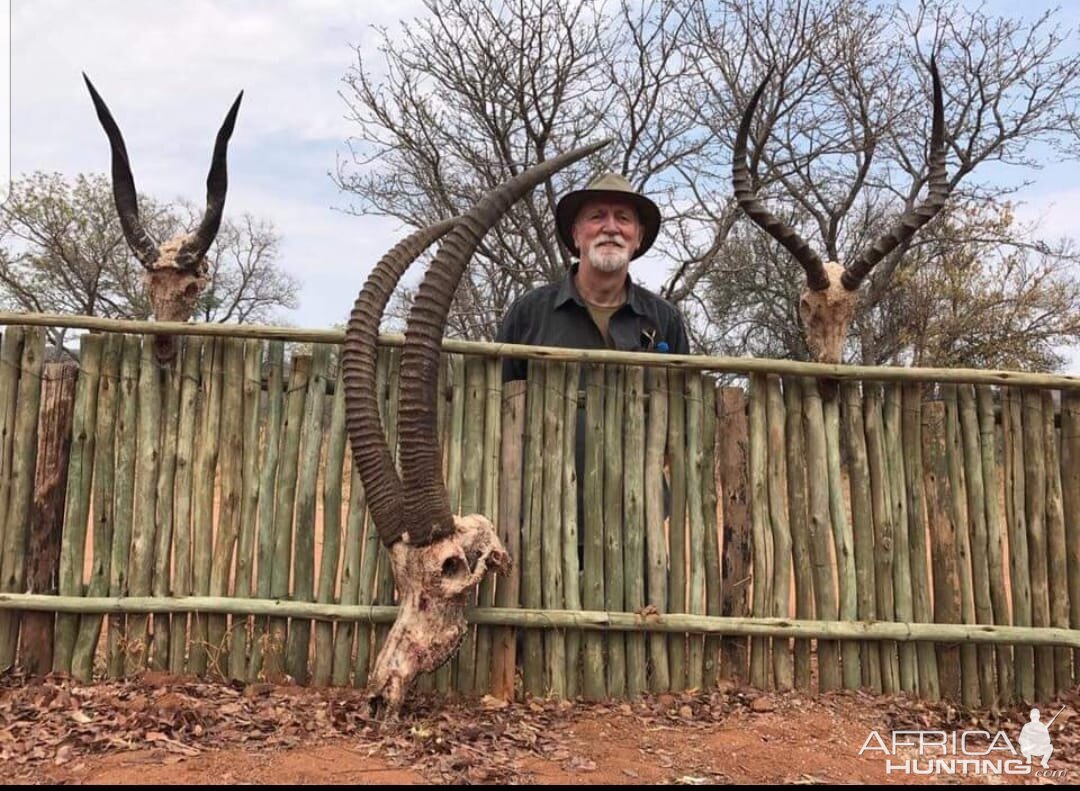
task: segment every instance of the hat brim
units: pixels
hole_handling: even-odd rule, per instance
[[[582,205],[591,200],[610,199],[628,202],[635,207],[643,227],[642,241],[637,251],[631,256],[631,260],[638,258],[650,249],[657,238],[661,221],[660,211],[656,204],[644,196],[631,192],[616,190],[607,190],[583,189],[568,193],[561,198],[557,204],[555,213],[558,236],[574,257],[580,258],[580,252],[574,242],[572,231],[574,222]]]

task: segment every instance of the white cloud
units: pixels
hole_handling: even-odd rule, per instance
[[[1037,188],[1025,190],[1023,202],[1016,207],[1017,218],[1024,223],[1035,223],[1039,236],[1050,241],[1069,236],[1076,237],[1077,233],[1076,219],[1080,214],[1080,188],[1070,188],[1045,192],[1040,192]]]

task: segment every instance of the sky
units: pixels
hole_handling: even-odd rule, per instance
[[[229,181],[226,216],[249,213],[272,221],[282,238],[282,266],[302,283],[298,308],[281,316],[295,326],[320,329],[343,322],[373,263],[408,230],[395,220],[348,215],[349,195],[340,192],[330,177],[338,158],[349,156],[346,142],[353,130],[341,95],[342,78],[357,61],[357,50],[377,61],[378,26],[394,29],[400,22],[428,13],[420,0],[396,0],[392,3],[351,0],[171,0],[167,3],[124,0],[11,0],[11,172],[14,176],[39,170],[60,173],[109,172],[109,148],[80,75],[85,70],[107,103],[123,132],[138,190],[163,200],[183,198],[202,206],[213,138],[237,92],[245,93],[228,155]],[[1075,233],[1075,218],[1080,215],[1080,162],[1065,162],[1023,175],[1035,182],[1018,195],[1020,219],[1039,220],[1042,233],[1051,238]],[[1080,2],[1069,1],[1060,16],[1065,24],[1080,25]],[[988,11],[1013,13],[1014,3],[992,0],[983,4]],[[1041,0],[1027,0],[1023,13],[1034,14],[1052,5]],[[1080,375],[1080,350],[1065,370]]]

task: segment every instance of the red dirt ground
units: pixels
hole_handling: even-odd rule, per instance
[[[11,674],[0,680],[0,782],[127,784],[234,784],[238,783],[349,784],[493,783],[534,784],[874,783],[910,782],[921,779],[886,774],[881,755],[857,755],[873,729],[887,738],[893,729],[1003,730],[1014,740],[1027,716],[1019,707],[1000,712],[962,712],[947,704],[925,704],[899,696],[833,693],[811,697],[797,693],[765,694],[730,686],[710,692],[652,696],[633,702],[596,703],[537,701],[509,704],[494,700],[445,700],[420,694],[411,699],[407,715],[388,725],[366,721],[358,692],[231,684],[149,674],[137,680],[81,686],[65,678],[31,680]],[[1055,723],[1052,768],[1064,775],[1055,779],[1026,777],[1028,783],[1080,781],[1080,688],[1062,696],[1051,710],[1066,707]],[[935,781],[1002,782],[1001,777],[938,777]]]

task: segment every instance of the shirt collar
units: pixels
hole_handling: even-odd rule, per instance
[[[561,282],[556,295],[555,304],[556,310],[571,300],[585,309],[586,305],[578,290],[574,277],[578,270],[579,262],[575,262],[570,266]],[[636,284],[628,274],[627,279],[627,289],[628,295],[626,304],[638,315],[645,316],[644,301],[640,293],[641,287]]]

